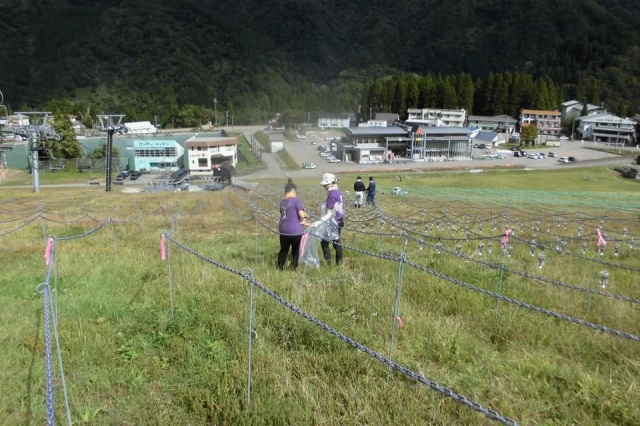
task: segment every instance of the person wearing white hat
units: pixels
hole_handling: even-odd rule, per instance
[[[343,196],[337,185],[337,177],[330,173],[323,173],[320,184],[327,190],[327,197],[322,207],[322,215],[319,221],[315,222],[314,226],[318,225],[322,222],[328,222],[333,219],[338,224],[337,235],[339,237],[330,241],[323,239],[320,243],[325,260],[330,263],[332,259],[329,243],[331,243],[336,253],[336,264],[341,265],[343,261],[343,250],[340,241],[340,236],[341,230],[344,226],[343,201]]]

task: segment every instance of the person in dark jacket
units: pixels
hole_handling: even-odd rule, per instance
[[[358,176],[353,186],[355,194],[355,207],[360,208],[362,204],[364,199],[365,185],[362,181],[360,176]]]
[[[367,196],[366,204],[375,205],[376,187],[376,182],[375,182],[373,177],[369,177],[369,185],[367,189],[366,188]]]

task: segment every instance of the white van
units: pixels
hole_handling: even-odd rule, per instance
[[[558,162],[564,163],[568,163],[569,162],[569,158],[567,157],[559,157],[558,160]]]

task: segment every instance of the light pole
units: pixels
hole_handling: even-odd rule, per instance
[[[228,128],[229,118],[229,112],[227,109],[226,113],[226,117],[225,126],[227,126]]]
[[[214,98],[214,107],[215,123],[216,128],[218,124],[217,109],[217,98],[218,97]]]

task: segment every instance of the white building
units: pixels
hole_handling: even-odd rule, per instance
[[[124,125],[128,133],[133,134],[152,134],[157,133],[157,128],[148,121],[143,122],[137,122],[125,123]]]
[[[185,165],[192,175],[207,175],[211,174],[214,168],[226,163],[236,166],[238,157],[238,141],[236,137],[222,136],[195,136],[185,141],[186,154]]]
[[[610,114],[600,114],[578,117],[579,125],[578,129],[583,139],[600,142],[617,143],[632,143],[636,140],[634,135],[636,122],[632,120],[623,118]]]
[[[358,123],[358,127],[388,127],[387,122],[386,120],[369,120],[365,122]]]
[[[561,122],[567,122],[573,120],[577,120],[582,113],[584,108],[584,104],[580,102],[575,100],[571,100],[561,104],[560,113],[561,111]],[[609,112],[604,107],[591,104],[586,104],[586,115],[608,114]]]
[[[405,123],[425,126],[438,127],[442,126],[457,127],[464,127],[467,119],[467,114],[465,109],[441,109],[425,108],[423,109],[408,109],[408,117]]]
[[[271,153],[275,153],[284,149],[284,140],[285,142],[284,135],[281,133],[271,133],[267,136],[269,136],[270,147],[270,151]]]
[[[318,118],[318,127],[322,129],[325,128],[340,128],[351,127],[352,115],[348,113],[340,113],[338,114],[324,114]]]

